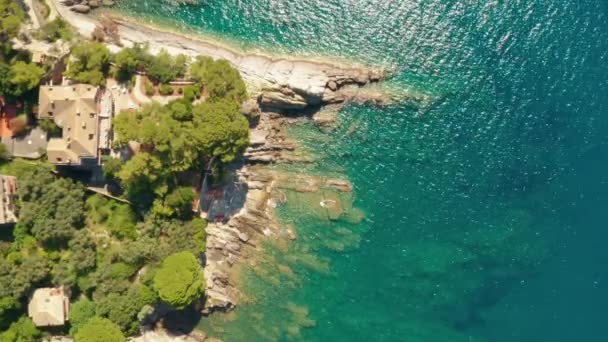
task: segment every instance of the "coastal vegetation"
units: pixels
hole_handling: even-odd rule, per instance
[[[79,41],[71,48],[66,76],[75,82],[105,87],[108,77],[125,84],[132,84],[137,73],[144,74],[145,85],[162,94],[182,96],[164,105],[152,103],[139,109],[117,113],[113,124],[117,136],[113,148],[124,149],[135,143],[139,146],[129,160],[103,156],[103,175],[124,190],[121,201],[90,193],[80,181],[70,178],[70,174],[47,163],[5,159],[0,160],[0,173],[16,176],[18,181],[17,205],[18,223],[0,238],[0,332],[0,341],[34,341],[46,335],[25,315],[29,296],[39,287],[63,287],[69,291],[71,302],[69,323],[55,331],[72,335],[76,341],[120,341],[139,332],[140,326],[156,314],[159,306],[176,310],[184,310],[203,300],[206,283],[200,262],[206,249],[206,220],[196,217],[192,209],[197,198],[196,187],[206,169],[211,165],[216,169],[238,158],[249,144],[249,123],[239,110],[247,95],[245,85],[238,72],[229,63],[199,57],[192,62],[184,55],[173,56],[165,51],[153,56],[145,45],[136,45],[112,54],[103,43],[78,40],[64,21],[58,19],[48,23],[33,34],[34,38],[48,42],[63,41]],[[12,49],[11,40],[17,36],[25,15],[12,0],[0,0],[0,96],[12,100],[36,99],[35,92],[47,71],[46,67],[31,63],[29,53]],[[38,120],[38,126],[50,136],[61,136],[62,130],[51,120]],[[174,87],[169,84],[176,80],[193,80],[182,87]]]
[[[22,23],[25,19],[25,14],[16,2],[9,0],[0,0],[0,95],[10,100],[19,97],[24,97],[29,92],[36,88],[45,73],[44,69],[30,62],[30,58],[29,54],[14,50],[12,44],[11,39],[17,37]]]

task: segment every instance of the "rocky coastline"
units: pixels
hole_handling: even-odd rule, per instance
[[[120,42],[107,42],[113,51],[138,43],[147,42],[152,53],[165,49],[171,54],[204,55],[228,60],[240,71],[252,97],[243,107],[243,113],[252,121],[251,144],[238,164],[233,166],[233,181],[241,191],[244,199],[239,210],[224,221],[209,222],[207,229],[207,242],[204,271],[207,282],[206,299],[201,311],[203,315],[231,310],[244,298],[239,288],[241,267],[255,267],[257,257],[263,252],[265,242],[282,240],[287,242],[298,238],[292,227],[282,225],[275,219],[274,209],[286,201],[285,190],[318,195],[315,199],[317,205],[321,190],[337,193],[352,193],[352,186],[348,181],[309,175],[285,174],[272,166],[283,163],[314,163],[314,158],[302,152],[287,133],[286,128],[295,121],[311,120],[324,129],[331,128],[336,121],[338,109],[347,102],[386,104],[394,100],[388,95],[369,86],[387,78],[388,73],[384,70],[352,65],[343,65],[329,62],[275,57],[256,53],[245,53],[208,41],[143,25],[125,18],[113,17],[120,38]],[[49,0],[55,11],[84,36],[88,38],[100,23],[96,17],[84,14],[84,2],[76,0]],[[172,337],[162,328],[162,321],[155,327],[147,327],[136,341],[208,341],[202,333]],[[321,209],[333,220],[345,212],[344,206],[340,202],[333,207]],[[91,0],[86,3],[90,11]]]
[[[243,184],[246,192],[245,200],[241,210],[226,222],[210,222],[207,231],[207,245],[205,274],[207,281],[207,298],[203,313],[208,314],[215,311],[224,312],[233,308],[239,303],[241,294],[238,288],[239,266],[255,266],[256,255],[262,252],[264,242],[281,240],[288,241],[297,239],[296,233],[291,227],[280,224],[275,218],[274,211],[276,207],[286,201],[283,191],[288,190],[303,193],[319,193],[322,188],[341,193],[352,193],[352,185],[343,179],[327,178],[310,175],[296,175],[276,170],[271,166],[283,163],[306,163],[315,161],[312,157],[300,153],[297,144],[287,135],[286,128],[302,118],[287,117],[276,112],[263,112],[258,124],[252,131],[252,143],[244,155],[242,163],[234,168],[235,182]],[[339,216],[343,213],[339,208],[335,216]]]

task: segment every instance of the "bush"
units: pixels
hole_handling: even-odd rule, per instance
[[[71,54],[68,71],[66,72],[66,76],[77,82],[90,84],[100,86],[105,84],[105,77],[108,71],[111,54],[110,53],[106,46],[100,43],[90,42],[78,45],[73,48]]]
[[[163,262],[161,267],[155,275],[153,282],[156,289],[161,299],[179,310],[184,309],[193,303],[193,301],[201,297],[204,291],[205,281],[202,269],[198,260],[195,255],[190,252],[180,252],[168,256]]]
[[[185,87],[183,93],[184,93],[184,97],[187,101],[192,102],[196,99],[200,98],[201,94],[201,89],[199,85],[190,85]]]
[[[69,319],[70,325],[71,323],[70,334],[75,335],[79,328],[86,324],[89,320],[95,316],[95,312],[96,308],[95,303],[89,300],[85,296],[83,298],[77,301],[70,304]]]
[[[81,327],[75,335],[75,342],[123,342],[127,339],[125,337],[117,325],[108,319],[98,317],[94,317]]]
[[[161,84],[159,88],[159,91],[161,95],[166,96],[173,95],[174,91],[173,87],[171,85],[167,84]]]
[[[34,33],[34,36],[39,39],[44,40],[48,42],[54,42],[60,39],[66,41],[70,41],[73,36],[71,29],[67,23],[62,18],[58,18],[43,26],[41,29]]]
[[[41,331],[38,330],[30,318],[26,317],[22,317],[16,322],[11,324],[8,330],[0,334],[0,341],[5,342],[26,342],[38,340],[42,335]]]
[[[146,80],[144,82],[145,94],[148,96],[153,96],[155,93],[155,89],[153,85],[152,85],[150,81]]]

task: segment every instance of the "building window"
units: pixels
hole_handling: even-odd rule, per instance
[[[51,111],[49,111],[48,114],[49,116],[53,116],[53,112]]]
[[[90,113],[90,118],[94,118],[95,117],[95,113]]]
[[[94,138],[94,134],[89,134],[89,140],[93,140]]]
[[[62,162],[62,158],[58,157],[56,159],[57,162]]]

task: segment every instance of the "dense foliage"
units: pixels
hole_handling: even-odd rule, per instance
[[[223,162],[231,162],[248,147],[249,129],[247,120],[239,111],[239,105],[235,102],[225,100],[214,102],[205,102],[194,106],[185,99],[170,102],[166,107],[156,103],[149,105],[138,111],[124,112],[115,119],[115,128],[118,138],[116,142],[119,146],[126,146],[129,141],[136,141],[142,144],[142,151],[131,159],[115,174],[129,195],[140,202],[147,197],[149,207],[153,202],[154,212],[165,216],[178,217],[185,213],[185,199],[191,199],[183,189],[177,190],[179,186],[175,181],[175,174],[190,170],[200,170],[211,157]]]
[[[0,334],[0,342],[29,342],[37,340],[42,336],[40,329],[39,331],[29,317],[21,317],[19,320],[11,324],[8,330]]]
[[[190,76],[201,85],[207,89],[210,101],[229,100],[239,103],[243,102],[247,98],[246,87],[238,71],[230,65],[229,61],[223,60],[219,60],[215,61],[209,57],[203,56],[199,56],[190,66]]]
[[[36,32],[34,34],[35,37],[41,40],[44,40],[48,42],[54,42],[60,39],[65,41],[69,41],[73,38],[73,34],[69,25],[66,21],[61,18],[57,18],[50,22],[49,22]]]
[[[34,89],[39,83],[46,71],[42,68],[29,62],[29,55],[12,50],[12,44],[11,39],[17,36],[22,23],[25,19],[25,15],[17,3],[10,0],[0,0],[0,96],[11,97],[15,97],[23,95]]]
[[[41,334],[23,314],[30,294],[35,288],[65,286],[73,296],[69,321],[61,333],[74,335],[76,341],[124,341],[126,336],[137,334],[142,322],[150,317],[160,303],[167,303],[181,311],[203,296],[205,284],[200,258],[206,247],[205,220],[194,218],[192,208],[197,195],[194,189],[202,171],[213,160],[217,164],[232,162],[248,146],[250,125],[240,111],[240,102],[246,98],[245,86],[238,72],[229,63],[200,57],[189,67],[189,58],[183,55],[173,56],[164,51],[155,56],[149,53],[146,45],[136,45],[112,55],[102,43],[84,42],[72,48],[66,75],[75,82],[103,85],[109,72],[121,82],[132,82],[135,72],[145,72],[151,80],[144,79],[151,92],[184,96],[165,105],[152,103],[137,111],[124,112],[115,117],[116,147],[124,147],[135,141],[140,146],[127,162],[117,158],[104,158],[103,172],[107,179],[119,183],[130,202],[124,203],[98,195],[89,195],[82,184],[52,173],[50,164],[2,160],[0,172],[18,177],[18,223],[0,243],[0,332],[0,341],[30,341],[42,338]],[[0,0],[0,93],[4,98],[21,99],[33,94],[47,70],[29,62],[29,54],[12,50],[11,39],[17,36],[24,14],[12,0]],[[35,33],[36,38],[51,42],[61,39],[71,41],[72,34],[64,21],[54,20]],[[50,136],[59,136],[62,130],[51,120],[39,120],[38,124]],[[174,88],[168,82],[189,77],[197,84]]]
[[[19,225],[23,227],[25,233],[33,235],[37,240],[48,246],[63,246],[73,237],[76,231],[84,226],[84,187],[68,179],[56,179],[50,174],[44,170],[37,170],[21,178],[18,192],[21,204]]]
[[[109,65],[111,56],[110,52],[104,44],[91,42],[87,42],[78,45],[73,48],[71,52],[71,56],[66,74],[68,77],[77,82],[91,84],[100,86],[105,84],[105,78],[109,69]]]
[[[169,256],[164,260],[161,267],[157,272],[154,278],[154,286],[157,290],[161,299],[178,309],[183,309],[190,305],[193,301],[202,295],[205,281],[203,273],[198,260],[195,255],[189,252],[180,252]]]
[[[94,317],[81,327],[79,328],[74,337],[76,342],[123,342],[126,340],[123,334],[116,324],[109,320],[104,318]]]

